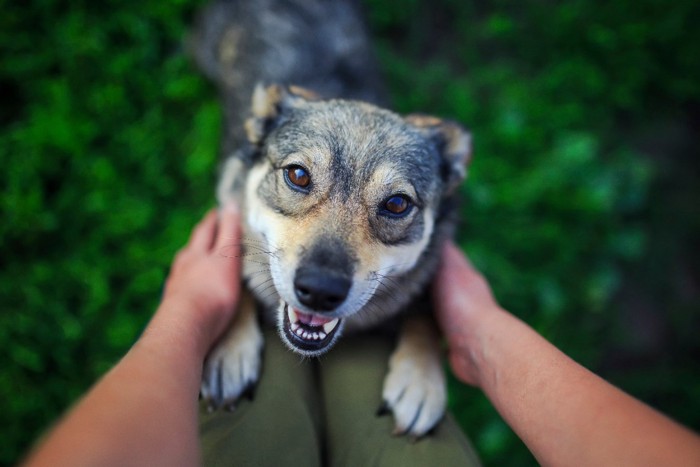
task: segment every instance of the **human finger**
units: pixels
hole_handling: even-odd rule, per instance
[[[214,247],[216,251],[222,248],[227,248],[227,256],[238,257],[240,246],[240,212],[237,204],[230,203],[219,210],[218,223],[218,227]]]
[[[452,241],[450,240],[444,246],[441,259],[442,265],[440,272],[443,274],[453,274],[456,272],[460,274],[478,274],[478,273],[462,250]]]
[[[438,312],[439,318],[449,317],[454,313],[460,314],[480,311],[498,306],[494,298],[489,284],[485,277],[476,269],[472,265],[464,253],[454,244],[454,243],[450,242],[443,248],[442,263],[437,275],[434,285],[434,299]]]
[[[212,208],[195,227],[185,248],[200,251],[205,251],[209,249],[213,243],[216,232],[217,223],[216,220],[216,210]]]
[[[480,271],[477,270],[463,251],[453,242],[448,241],[442,251],[442,263],[438,273],[438,280],[443,279],[443,282],[448,284],[457,281],[464,284],[468,284],[467,289],[480,288],[488,288],[490,293],[490,288],[485,278]]]

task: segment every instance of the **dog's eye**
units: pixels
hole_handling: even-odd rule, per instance
[[[393,195],[387,199],[384,203],[382,207],[382,211],[391,216],[403,216],[409,213],[412,206],[410,199],[404,195]]]
[[[308,188],[311,182],[311,178],[307,170],[302,167],[298,165],[290,165],[284,169],[284,173],[286,181],[294,188],[299,188],[304,189]]]

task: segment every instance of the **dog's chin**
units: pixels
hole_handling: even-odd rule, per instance
[[[280,311],[282,315],[278,323],[280,335],[290,349],[305,356],[313,357],[320,356],[331,348],[335,343],[340,334],[343,323],[342,318],[329,318],[314,314],[304,313],[283,302]]]

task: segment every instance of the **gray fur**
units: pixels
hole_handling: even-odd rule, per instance
[[[383,87],[364,24],[359,13],[360,6],[358,1],[298,0],[221,0],[210,5],[201,15],[191,39],[191,45],[196,61],[207,76],[217,84],[222,95],[226,120],[223,151],[226,156],[239,148],[245,139],[242,131],[243,123],[255,85],[260,82],[267,83],[295,84],[315,91],[323,96],[354,99],[381,104],[385,102]]]
[[[423,115],[400,116],[377,105],[383,104],[382,86],[355,0],[220,0],[205,10],[191,39],[201,69],[220,87],[226,120],[222,149],[225,160],[218,190],[219,203],[233,198],[244,208],[246,240],[243,271],[249,289],[260,303],[290,349],[307,356],[318,356],[332,347],[343,331],[356,331],[377,325],[423,301],[438,262],[440,246],[453,234],[457,186],[465,176],[470,156],[470,136],[459,125]],[[445,383],[441,373],[439,349],[430,326],[408,322],[391,362],[405,362],[389,369],[383,394],[395,416],[398,431],[421,437],[441,418],[445,403]],[[236,328],[236,323],[211,354],[206,366],[202,394],[214,406],[233,402],[257,376],[262,340],[257,324],[250,318]],[[326,306],[333,297],[326,295],[323,300],[307,301],[298,280],[304,277],[304,287],[315,287],[310,277],[323,285],[315,298],[329,291],[346,294],[338,305]],[[398,215],[388,211],[386,201],[397,196],[410,200],[410,208]],[[289,181],[291,167],[301,167],[311,179],[303,188]],[[335,323],[327,337],[296,337],[293,330],[319,331]],[[405,384],[425,395],[422,399],[396,400]],[[245,379],[238,377],[241,357],[253,371]],[[253,315],[249,306],[238,314],[248,318]],[[416,328],[431,339],[415,338]],[[266,214],[256,219],[256,208]],[[415,358],[428,352],[430,358]],[[227,381],[217,388],[215,381]],[[425,307],[418,313],[428,316]]]
[[[292,193],[273,171],[265,178],[259,188],[258,193],[268,204],[286,215],[303,217],[320,203],[332,204],[339,215],[333,225],[337,237],[345,236],[343,229],[357,227],[358,223],[368,222],[371,230],[377,240],[389,245],[415,242],[421,237],[423,225],[419,216],[414,216],[409,224],[402,220],[388,219],[375,215],[376,203],[364,207],[367,215],[360,217],[350,207],[362,203],[366,182],[373,170],[382,163],[392,166],[395,173],[413,186],[418,194],[421,209],[431,208],[442,216],[435,225],[433,235],[416,268],[399,277],[388,278],[358,314],[347,319],[346,329],[360,329],[372,326],[398,313],[425,288],[437,265],[439,245],[453,233],[455,197],[443,195],[445,187],[440,175],[441,157],[434,143],[395,114],[378,108],[358,105],[354,102],[332,100],[309,103],[303,107],[289,111],[292,115],[278,116],[285,119],[285,124],[270,133],[261,149],[261,157],[269,157],[274,167],[281,167],[287,155],[314,148],[320,148],[333,154],[330,170],[322,174],[327,191],[319,190],[310,194]]]

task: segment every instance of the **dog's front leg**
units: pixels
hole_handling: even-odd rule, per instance
[[[256,316],[256,309],[255,302],[250,292],[243,288],[239,309],[229,329],[215,346],[208,356],[204,366],[201,394],[211,410],[224,406],[232,410],[236,402],[243,394],[252,390],[258,381],[261,368],[263,337]]]
[[[395,421],[395,434],[407,434],[416,438],[424,435],[436,425],[444,415],[446,403],[446,381],[441,362],[441,356],[439,344],[439,335],[434,323],[429,316],[420,315],[406,317],[402,325],[397,347],[390,358],[388,373],[384,381],[383,392],[384,408],[393,412]]]

